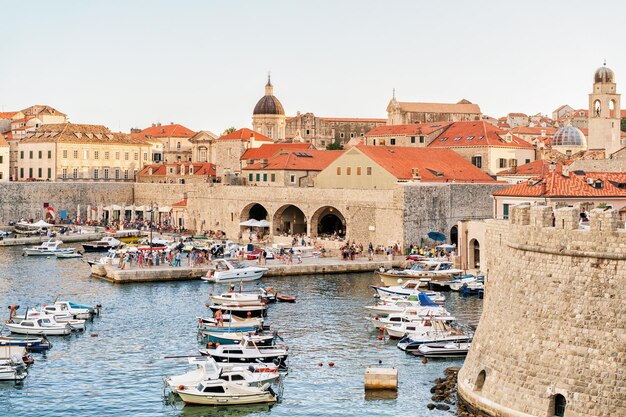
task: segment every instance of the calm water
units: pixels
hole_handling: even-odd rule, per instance
[[[289,373],[285,381],[283,402],[272,406],[257,406],[240,408],[182,407],[182,403],[170,406],[164,401],[162,376],[183,373],[190,369],[184,359],[164,359],[164,355],[196,354],[196,316],[206,313],[205,301],[211,285],[198,281],[155,284],[115,285],[89,277],[89,267],[79,259],[63,260],[21,257],[19,248],[0,248],[0,306],[8,317],[8,304],[19,303],[23,312],[25,306],[52,302],[56,296],[87,304],[101,303],[104,307],[102,316],[90,324],[86,332],[64,337],[50,337],[55,346],[45,355],[34,354],[36,360],[22,386],[0,382],[0,415],[73,416],[245,416],[357,416],[366,415],[395,416],[403,414],[424,415],[428,412],[425,406],[430,400],[431,381],[440,376],[447,366],[462,364],[460,360],[432,361],[425,365],[420,360],[397,349],[392,341],[379,341],[365,319],[364,306],[374,303],[373,293],[368,286],[377,282],[373,274],[309,276],[265,279],[264,284],[299,298],[296,304],[276,303],[269,308],[268,321],[273,330],[278,330],[290,348]],[[400,383],[396,399],[373,399],[365,397],[363,386],[364,368],[379,361],[398,368]],[[460,320],[476,324],[483,301],[449,293],[446,307]],[[334,369],[325,365],[330,361],[335,363]]]

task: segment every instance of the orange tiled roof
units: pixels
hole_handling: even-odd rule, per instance
[[[329,117],[319,117],[320,120],[339,122],[355,122],[360,123],[387,123],[387,119],[377,118],[351,118]]]
[[[554,162],[544,159],[540,159],[535,161],[519,166],[514,170],[510,169],[506,169],[501,171],[497,173],[497,175],[522,176],[540,176],[550,171],[550,165],[556,165],[555,169],[560,172],[562,168],[563,162],[559,161]]]
[[[358,146],[354,147],[373,160],[379,165],[400,180],[413,180],[413,169],[417,168],[422,182],[494,182],[493,178],[467,161],[455,152],[449,149],[384,146]]]
[[[420,113],[434,113],[463,114],[481,114],[479,106],[471,103],[439,103],[405,102],[398,102],[399,105],[402,111]]]
[[[542,131],[544,131],[546,136],[549,135],[554,135],[558,129],[551,127],[544,127],[536,126],[532,127],[528,126],[522,126],[514,128],[509,131],[514,134],[527,135],[535,135],[540,136]]]
[[[573,198],[584,197],[594,198],[595,197],[626,197],[626,173],[618,172],[615,173],[572,171],[567,177],[560,172],[556,171],[546,173],[542,177],[517,184],[493,193],[494,196],[527,197],[543,197],[547,198],[556,197],[569,197]],[[603,183],[599,189],[595,187],[595,182],[599,180]],[[592,180],[592,184],[588,184],[588,180]]]
[[[0,119],[11,119],[19,112],[0,112]]]
[[[443,147],[447,148],[462,147],[497,147],[524,148],[533,149],[532,145],[512,134],[511,142],[507,142],[504,137],[508,132],[498,128],[484,121],[470,121],[466,122],[454,122],[427,146],[432,147]]]
[[[284,150],[287,151],[297,149],[314,149],[313,145],[308,143],[267,143],[269,144],[264,144],[257,148],[250,148],[246,150],[243,154],[240,159],[243,160],[248,160],[267,159],[275,155],[279,152]]]
[[[436,122],[432,123],[411,124],[399,125],[379,126],[367,132],[365,136],[394,135],[427,135],[437,130],[444,128],[453,122]]]
[[[195,132],[179,124],[172,124],[168,125],[156,125],[142,130],[141,133],[145,136],[149,136],[158,138],[161,137],[189,137],[194,136]]]
[[[182,163],[156,164],[146,165],[143,169],[139,171],[139,175],[165,176],[168,172],[167,167],[175,167],[175,175],[187,175],[210,176],[216,176],[216,165],[205,162],[198,163],[184,162]],[[190,174],[190,167],[193,167],[193,174]],[[150,169],[153,172],[150,174]]]
[[[183,199],[183,200],[177,202],[172,205],[172,207],[186,207],[187,205],[187,199]]]
[[[8,142],[7,142],[2,134],[0,134],[0,146],[3,147],[7,147],[9,146]]]
[[[523,113],[509,113],[508,116],[511,117],[521,117],[526,118],[529,117],[525,114]]]
[[[38,130],[28,133],[21,143],[63,142],[70,143],[95,143],[100,144],[104,143],[141,146],[146,143],[133,138],[129,134],[112,132],[104,126],[99,125],[75,124],[69,123],[42,125]]]
[[[308,171],[321,171],[329,165],[336,159],[346,151],[334,151],[307,149],[305,150],[282,152],[268,159],[267,164],[261,163],[250,164],[242,169],[246,170],[285,170]]]
[[[247,141],[253,136],[256,141],[264,141],[273,142],[272,139],[259,133],[247,128],[243,128],[231,133],[220,137],[219,136],[218,140],[238,140]]]

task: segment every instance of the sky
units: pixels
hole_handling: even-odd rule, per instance
[[[626,84],[625,20],[626,2],[616,0],[592,1],[403,1],[333,0],[297,1],[186,0],[28,1],[0,0],[0,111],[18,110],[34,104],[48,104],[69,115],[70,122],[103,124],[115,131],[128,131],[132,127],[146,128],[153,123],[180,123],[192,129],[220,133],[228,127],[250,127],[253,106],[263,96],[267,73],[271,70],[274,92],[290,116],[299,111],[329,117],[386,117],[386,108],[395,87],[398,101],[431,102],[456,102],[463,98],[479,104],[484,114],[498,117],[513,112],[549,114],[562,103],[586,109],[594,72],[604,61],[616,72],[619,93]]]

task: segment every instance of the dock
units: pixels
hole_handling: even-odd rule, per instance
[[[394,260],[382,258],[369,261],[365,258],[352,261],[346,261],[336,258],[321,258],[303,259],[302,264],[281,264],[270,260],[265,266],[269,269],[264,276],[270,277],[281,276],[328,274],[371,272],[375,271],[382,267],[386,268],[397,267],[404,262],[404,258],[399,257]],[[195,267],[183,266],[179,267],[163,266],[154,266],[141,268],[134,266],[123,270],[113,265],[96,264],[91,267],[92,276],[116,283],[162,282],[169,281],[192,280],[198,279],[207,274],[209,266]],[[250,265],[256,265],[255,261],[243,261]]]
[[[0,246],[11,246],[32,245],[36,245],[52,239],[44,234],[43,236],[35,236],[11,238],[5,238],[0,241]],[[97,233],[85,233],[65,235],[56,236],[54,239],[58,239],[65,243],[71,243],[84,242],[98,240],[105,236],[105,233]]]

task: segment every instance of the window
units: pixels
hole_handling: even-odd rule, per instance
[[[117,168],[115,170],[115,179],[118,180],[120,179],[120,170],[121,169]]]
[[[475,140],[482,140],[484,137],[485,136],[480,136]]]
[[[51,159],[52,157],[52,151],[50,150],[48,150],[47,155],[48,159]]]
[[[373,139],[372,145],[375,146],[376,146],[376,139]]]
[[[352,131],[350,134],[351,139],[352,138],[354,138],[354,134]]]
[[[275,175],[273,172],[270,177],[271,178],[271,182],[275,182]]]
[[[506,159],[502,158],[500,158],[498,159],[499,167],[502,168],[506,168],[507,162],[506,164]]]
[[[344,138],[344,134],[342,131],[340,134],[340,138]]]
[[[67,168],[63,168],[62,171],[62,179],[65,179],[63,180],[67,179]]]
[[[517,160],[515,159],[510,159],[509,162],[509,166],[512,167],[517,167]]]
[[[253,180],[253,174],[251,173],[249,173],[248,179],[251,183]]]
[[[339,177],[341,174],[341,167],[337,167],[336,172],[336,173]]]
[[[556,394],[554,398],[554,416],[559,417],[564,417],[567,402],[564,396],[560,394]]]
[[[38,159],[42,159],[43,157],[43,153],[40,149],[40,151],[38,151]]]
[[[465,139],[468,141],[470,141],[474,139],[474,136],[469,136]]]
[[[76,168],[74,168],[72,174],[73,179],[77,179],[78,177],[78,169]]]
[[[525,159],[525,163],[527,164],[531,162],[531,160],[529,159]]]
[[[104,158],[105,160],[109,160],[110,153],[107,151],[105,151],[104,154]]]
[[[89,152],[88,150],[84,150],[84,160],[88,160],[89,158]]]
[[[372,174],[372,167],[367,167],[366,170],[366,175],[371,176]]]
[[[475,390],[477,391],[481,391],[483,387],[486,378],[486,374],[485,370],[483,370],[478,374],[475,385]]]
[[[419,139],[419,141],[422,145],[425,141],[425,137],[424,136],[420,136]]]
[[[390,141],[390,145],[396,145],[396,138],[391,138]]]
[[[109,168],[104,168],[104,179],[109,179]]]
[[[256,173],[255,178],[256,182],[259,182],[260,180],[260,173]]]
[[[503,204],[503,219],[508,219],[509,217],[509,208],[510,204]]]
[[[306,129],[306,133],[304,134],[309,135],[310,134],[310,130],[308,129]]]
[[[416,138],[415,136],[411,136],[411,142],[409,143],[414,144],[416,143]]]
[[[125,153],[124,157],[127,162],[129,159],[129,152],[125,152]]]
[[[99,179],[99,171],[98,169],[94,169],[93,174],[93,178],[95,179]]]
[[[99,159],[99,151],[94,151],[94,159],[97,160]]]
[[[3,172],[0,171],[0,179],[3,179]]]
[[[346,175],[351,175],[351,167],[346,167]]]
[[[444,137],[440,139],[440,142],[444,142],[448,140],[448,138],[446,137]]]
[[[78,150],[74,150],[73,153],[73,157],[74,159],[78,159],[79,155],[78,157]]]
[[[359,176],[361,175],[361,167],[357,167],[356,170],[356,175]]]
[[[120,152],[116,152],[115,155],[115,159],[118,160],[120,159]]]
[[[0,164],[4,163],[3,162],[3,157],[4,156],[0,155]]]
[[[51,179],[52,175],[52,171],[51,168],[47,168],[47,178],[50,179]]]
[[[20,151],[20,159],[24,159],[24,151]]]
[[[33,151],[31,151],[33,150],[29,151],[29,159],[33,159]]]
[[[456,141],[460,141],[462,137],[460,136],[458,137],[456,137],[452,140]]]
[[[148,160],[148,153],[144,152],[143,156],[143,160],[146,161]]]
[[[24,168],[20,168],[20,178],[24,178]]]
[[[292,184],[296,182],[296,176],[294,175],[290,175],[290,183],[292,183]]]
[[[136,151],[134,154],[134,159],[136,162],[139,158],[139,155]]]
[[[267,177],[268,179],[267,173],[263,173],[263,181],[266,182],[267,182]]]
[[[124,173],[124,180],[128,180],[129,178],[129,170],[125,170]]]
[[[29,178],[33,178],[33,168],[29,168]]]
[[[472,164],[477,167],[480,168],[482,168],[482,157],[480,156],[473,156],[471,159]]]
[[[67,159],[68,155],[67,150],[63,150],[62,153],[62,155],[63,159]]]
[[[177,142],[177,149],[181,149],[181,142]]]
[[[38,168],[38,178],[42,178],[42,168]]]
[[[210,386],[204,387],[203,391],[201,392],[214,393],[223,393],[225,392],[224,387],[220,385],[221,386]]]

